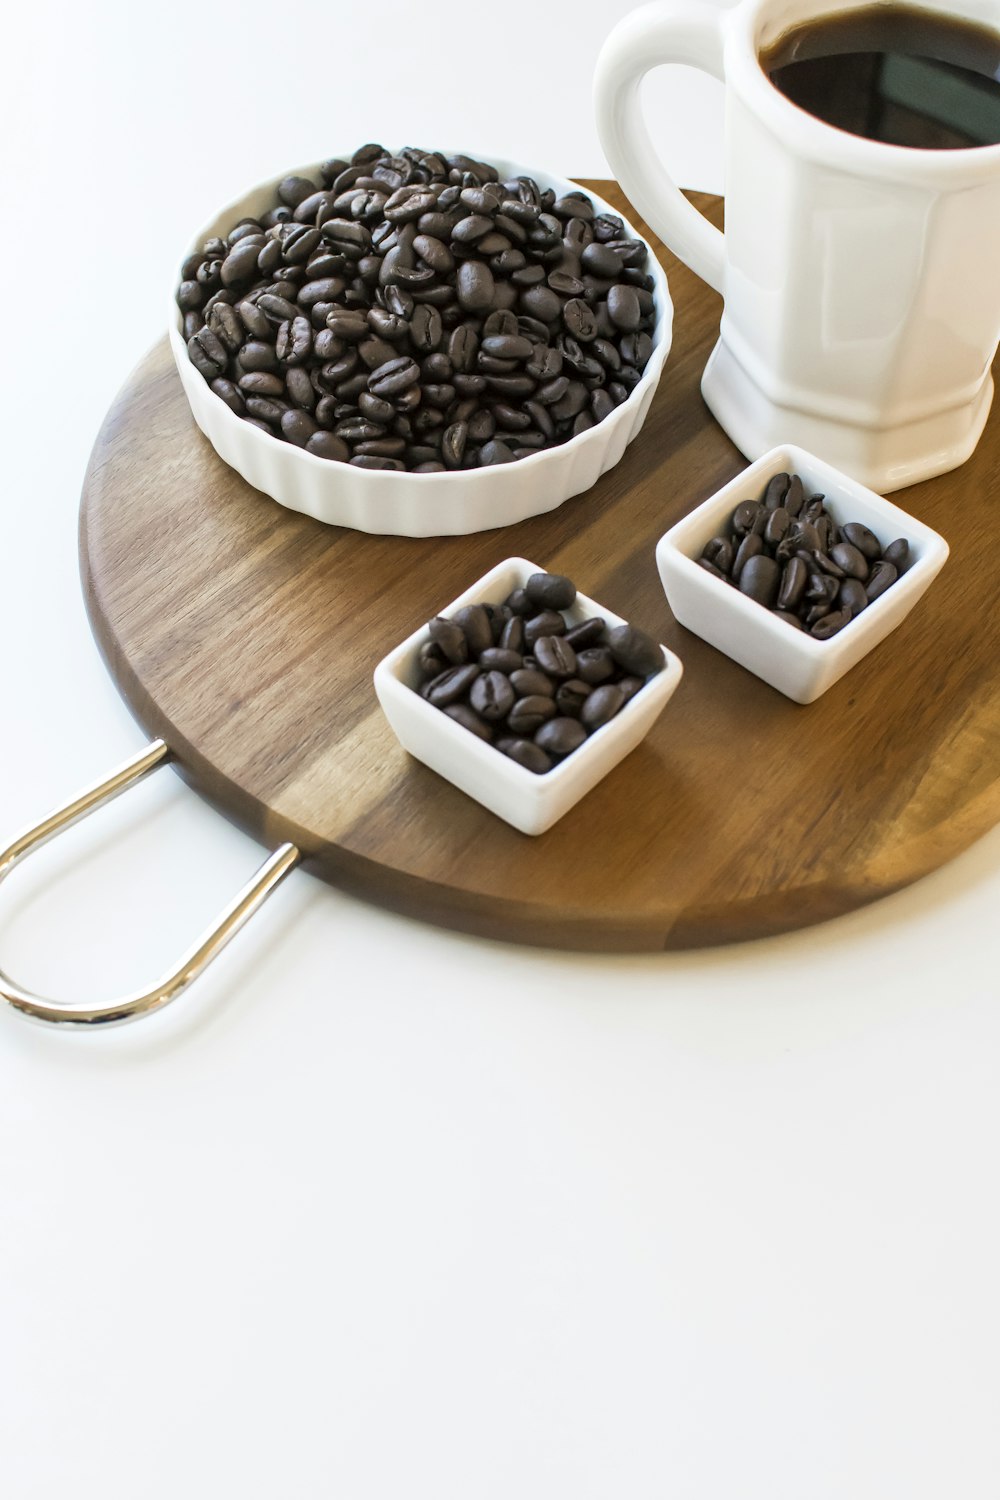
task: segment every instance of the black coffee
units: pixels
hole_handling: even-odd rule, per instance
[[[1000,33],[978,24],[909,7],[880,5],[851,12],[832,15],[787,31],[760,55],[761,65],[775,87],[799,107],[831,125],[854,134],[894,145],[927,149],[952,149],[1000,143]]]

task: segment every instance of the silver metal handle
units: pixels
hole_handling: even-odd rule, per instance
[[[37,1021],[74,1026],[118,1025],[160,1009],[183,991],[208,965],[301,859],[300,851],[289,842],[279,846],[212,925],[164,978],[152,988],[97,1007],[64,1005],[33,994],[14,983],[0,969],[0,997],[23,1014]],[[170,759],[169,747],[161,740],[155,740],[106,779],[90,787],[22,835],[0,854],[0,883],[19,862],[39,847],[137,783]]]

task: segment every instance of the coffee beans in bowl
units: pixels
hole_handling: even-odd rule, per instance
[[[523,558],[505,560],[382,661],[374,673],[377,695],[394,731],[409,752],[523,832],[538,835],[555,822],[640,742],[674,691],[683,672],[679,659],[631,624],[579,593],[568,578],[546,572]]]
[[[671,309],[664,275],[647,245],[610,206],[563,179],[473,157],[408,148],[396,154],[373,145],[277,179],[223,212],[196,241],[182,265],[171,344],[194,415],[225,460],[278,500],[335,523],[400,534],[428,535],[480,530],[547,510],[588,486],[617,460],[644,418],[669,346]]]
[[[948,544],[934,531],[887,500],[802,449],[785,445],[763,456],[668,531],[657,545],[657,561],[665,593],[677,620],[786,695],[802,703],[813,702],[898,625],[926,589],[948,556]]]

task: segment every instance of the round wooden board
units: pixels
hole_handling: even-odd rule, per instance
[[[663,250],[676,308],[674,348],[645,428],[614,471],[558,511],[511,528],[468,537],[422,540],[377,537],[324,526],[269,501],[223,464],[193,424],[164,340],[133,373],[105,421],[85,481],[81,521],[82,572],[92,624],[112,675],[145,730],[168,741],[190,783],[270,847],[288,839],[304,849],[308,869],[362,897],[428,921],[497,938],[565,948],[634,951],[709,945],[767,935],[831,918],[911,882],[959,852],[1000,819],[1000,572],[994,551],[1000,439],[994,417],[975,456],[959,471],[905,492],[899,502],[945,535],[953,551],[944,571],[902,626],[813,706],[797,706],[674,623],[658,582],[653,549],[662,532],[745,464],[700,401],[699,378],[717,332],[720,300]],[[549,832],[535,839],[519,834],[403,752],[388,727],[371,688],[373,667],[388,650],[499,560],[517,554],[572,577],[583,590],[671,646],[686,664],[682,685],[645,742]],[[592,183],[594,190],[628,208],[616,184]],[[695,197],[719,223],[721,202]]]

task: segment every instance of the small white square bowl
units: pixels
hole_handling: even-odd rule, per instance
[[[677,621],[793,700],[805,704],[815,701],[901,622],[926,590],[948,557],[948,544],[938,533],[870,489],[801,448],[786,444],[772,449],[667,531],[656,546],[656,560],[666,597]],[[801,475],[807,494],[823,494],[828,511],[838,523],[860,522],[874,532],[884,547],[901,536],[909,542],[909,564],[894,584],[830,639],[821,641],[780,620],[762,606],[696,564],[707,542],[723,531],[737,505],[746,499],[760,499],[771,477],[785,471]]]
[[[641,741],[661,712],[682,678],[681,659],[663,647],[663,668],[638,691],[610,722],[594,732],[584,744],[546,774],[533,774],[467,730],[419,695],[418,649],[430,636],[426,623],[378,663],[373,677],[377,696],[393,730],[406,750],[505,821],[526,834],[539,835],[558,820]],[[448,617],[459,608],[476,603],[500,603],[534,573],[544,571],[539,565],[515,556],[500,563],[438,613]],[[600,615],[611,629],[627,622],[579,592],[572,607],[564,613],[571,624]]]

